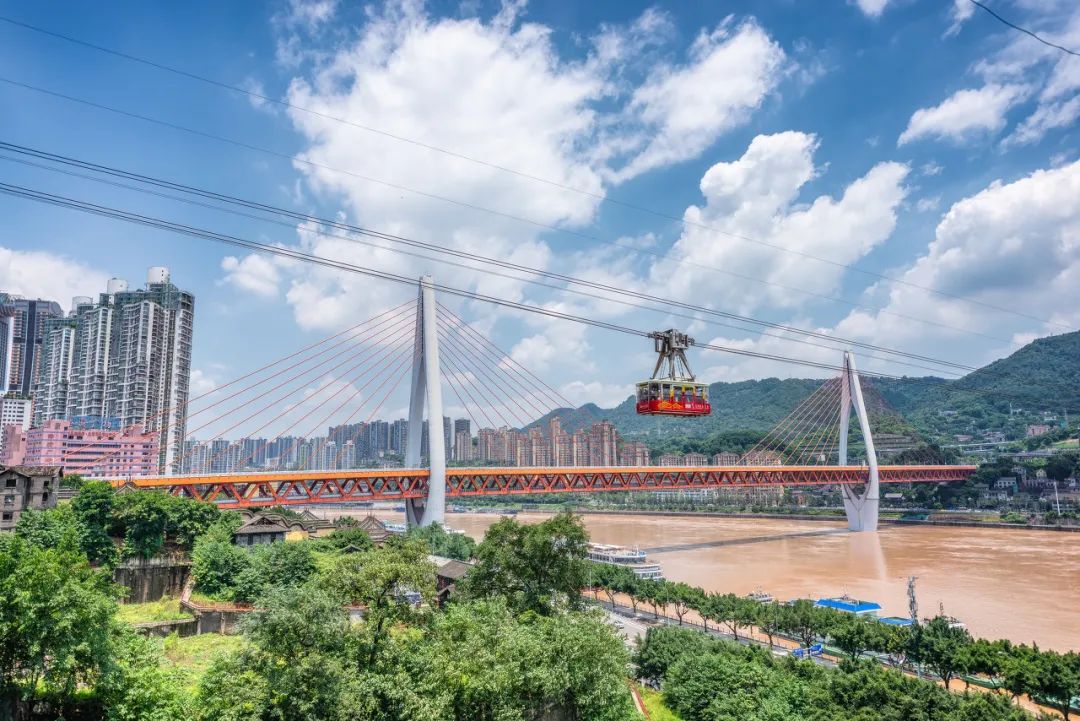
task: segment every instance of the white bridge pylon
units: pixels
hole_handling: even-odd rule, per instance
[[[878,463],[860,383],[852,354],[845,351],[841,383],[841,390],[838,465],[847,465],[847,450],[850,415],[853,405],[858,419],[866,450],[869,477],[862,494],[858,494],[853,486],[841,486],[844,507],[850,532],[877,531],[879,504],[879,472]]]
[[[442,424],[443,412],[441,378],[439,360],[436,306],[433,281],[430,275],[420,277],[415,337],[416,349],[413,362],[408,432],[405,459],[406,467],[419,469],[421,461],[423,419],[426,405],[429,429],[428,438],[428,455],[430,471],[426,499],[411,499],[406,501],[406,519],[408,527],[425,526],[435,523],[444,524],[446,480],[446,451]]]

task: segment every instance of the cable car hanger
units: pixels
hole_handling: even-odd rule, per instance
[[[638,414],[650,415],[698,416],[711,414],[711,406],[708,400],[708,385],[697,382],[686,358],[685,351],[696,342],[684,332],[673,329],[650,332],[658,357],[651,379],[637,383],[638,395],[636,409]]]

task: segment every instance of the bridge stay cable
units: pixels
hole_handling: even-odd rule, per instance
[[[467,366],[471,364],[473,372],[479,370],[481,375],[492,383],[492,391],[499,389],[503,391],[503,397],[510,400],[522,414],[517,419],[524,419],[523,425],[527,425],[535,413],[537,418],[544,415],[551,410],[540,408],[533,404],[529,394],[517,394],[511,388],[504,370],[502,379],[496,377],[500,372],[497,366],[486,362],[483,357],[474,350],[456,340],[444,325],[440,324],[440,336],[446,343],[446,347],[451,348],[468,361]],[[522,404],[528,404],[532,409],[533,415]]]

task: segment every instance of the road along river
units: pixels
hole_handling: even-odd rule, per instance
[[[763,590],[782,600],[847,594],[882,604],[882,615],[907,616],[907,577],[916,575],[919,616],[934,615],[942,605],[946,613],[962,619],[975,636],[1009,639],[1058,650],[1080,650],[1080,534],[1019,529],[884,525],[877,533],[850,534],[842,522],[707,517],[587,514],[582,517],[593,541],[646,549],[670,580],[682,581],[714,591],[742,594]],[[447,524],[478,539],[500,517],[494,514],[448,513]],[[371,511],[318,508],[321,516],[366,515]],[[524,523],[542,520],[546,514],[521,513],[516,518]],[[376,510],[379,517],[400,522],[402,514]]]

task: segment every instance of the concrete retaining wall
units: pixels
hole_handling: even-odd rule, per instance
[[[176,596],[181,594],[190,574],[191,561],[168,558],[153,558],[149,559],[135,558],[124,561],[114,569],[112,581],[130,590],[123,602],[130,603],[140,603],[159,600],[165,596]]]

